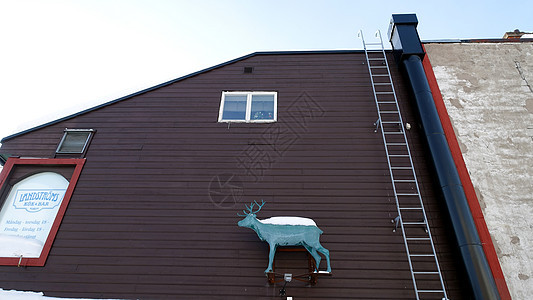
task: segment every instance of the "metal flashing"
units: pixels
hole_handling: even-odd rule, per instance
[[[485,252],[486,257],[494,277],[497,287],[502,299],[510,300],[511,298],[493,243],[482,212],[481,207],[464,160],[452,125],[445,106],[442,95],[438,86],[437,80],[433,71],[429,57],[426,57],[423,61],[423,67],[425,71],[428,82],[443,129],[447,141],[454,161],[471,211],[474,218],[474,221],[479,234],[482,246]]]
[[[393,14],[392,16],[392,20],[391,20],[394,24],[411,25],[415,25],[415,27],[418,23],[418,20],[416,16],[417,15],[413,13],[411,14]]]
[[[8,154],[1,153],[0,156],[0,166],[4,166],[8,159],[8,158],[12,155]]]
[[[421,41],[422,44],[445,43],[522,43],[533,42],[533,38],[508,39],[494,38],[488,38],[484,39],[445,39],[429,40],[425,40]]]

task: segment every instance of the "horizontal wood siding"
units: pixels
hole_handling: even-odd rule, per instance
[[[45,267],[0,267],[0,287],[6,289],[44,291],[45,295],[71,297],[150,299],[269,299],[278,297],[280,285],[269,286],[264,273],[268,260],[268,244],[260,242],[253,230],[237,227],[238,213],[253,200],[263,200],[267,203],[258,214],[259,219],[280,215],[311,217],[324,232],[320,241],[331,253],[333,277],[320,277],[317,286],[309,287],[300,282],[291,282],[287,287],[288,294],[296,299],[414,299],[414,293],[401,233],[392,233],[391,220],[397,215],[381,135],[374,132],[377,115],[363,52],[337,54],[297,54],[257,55],[134,97],[6,141],[0,151],[21,156],[52,157],[65,128],[91,128],[97,130],[87,152],[87,160]],[[450,236],[451,230],[434,190],[431,171],[427,169],[426,152],[419,138],[417,122],[411,111],[406,88],[397,71],[393,71],[405,120],[413,124],[409,137],[450,299],[466,299]],[[278,91],[278,122],[271,124],[235,124],[217,123],[221,92],[226,91]],[[277,271],[305,269],[305,253],[282,254],[277,259]],[[243,67],[254,67],[253,74],[243,74]],[[218,182],[229,180],[232,186],[218,186]]]

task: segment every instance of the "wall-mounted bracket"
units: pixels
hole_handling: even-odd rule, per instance
[[[313,286],[317,284],[318,278],[320,276],[332,276],[332,272],[320,271],[316,271],[316,264],[314,259],[304,247],[300,246],[291,246],[289,247],[278,247],[276,252],[306,252],[308,264],[307,272],[302,274],[292,275],[292,280],[302,281],[308,283]],[[281,272],[276,272],[276,259],[274,259],[273,266],[273,272],[266,272],[265,274],[267,278],[269,284],[273,284],[285,281],[286,283],[286,274]]]
[[[379,118],[374,122],[375,128],[374,132],[377,132],[381,122],[381,118]]]
[[[390,221],[395,224],[393,231],[394,232],[396,232],[397,228],[398,229],[400,222],[400,216],[395,217],[393,220]]]

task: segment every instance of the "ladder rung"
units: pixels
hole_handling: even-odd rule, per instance
[[[417,196],[420,194],[416,193],[411,194],[405,193],[398,193],[395,195],[400,196]]]
[[[380,77],[389,76],[388,74],[373,74],[372,76]]]
[[[420,207],[406,207],[402,208],[398,208],[401,210],[422,210],[422,208]]]
[[[394,104],[397,102],[393,101],[377,101],[379,105],[380,104]]]
[[[368,66],[371,68],[387,68],[387,66]]]
[[[398,182],[416,182],[416,180],[395,180],[397,179],[393,180],[393,181]],[[390,154],[389,156],[391,156]],[[407,154],[406,156],[408,156]]]
[[[403,132],[384,132],[384,134],[403,134]]]
[[[404,239],[409,240],[430,240],[430,238],[407,238],[407,237]],[[413,272],[416,273],[418,272]],[[419,271],[418,273],[420,273]]]
[[[442,293],[445,291],[441,290],[417,290],[419,294],[420,293]]]
[[[387,143],[387,145],[394,146],[403,146],[401,145],[406,146],[406,143]]]
[[[379,43],[375,42],[377,43],[365,43],[365,45],[381,45],[383,44]]]
[[[405,222],[402,224],[407,225],[424,225],[427,223],[423,222]]]
[[[399,111],[380,111],[380,113],[385,114],[399,114]]]
[[[402,155],[397,154],[393,155],[391,155],[393,154],[389,155],[389,157],[409,157],[409,155],[408,154]]]
[[[385,58],[368,58],[368,60],[372,60],[375,61],[380,60],[385,61]]]
[[[433,257],[436,255],[434,254],[409,254],[409,256],[422,257]]]
[[[394,94],[394,92],[375,92],[375,94]]]
[[[374,85],[381,85],[379,86],[388,85],[393,85],[390,83],[374,83]]]
[[[385,124],[389,123],[394,124],[395,123],[396,124],[400,124],[400,121],[381,121],[381,123],[385,123]]]

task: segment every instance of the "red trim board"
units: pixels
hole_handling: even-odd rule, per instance
[[[26,258],[0,257],[0,265],[25,266],[44,266],[49,253],[70,200],[86,159],[44,159],[8,158],[8,159],[0,175],[0,187],[4,186],[11,172],[16,165],[51,165],[55,166],[60,165],[70,165],[74,166],[74,170],[62,202],[53,223],[49,234],[39,257],[37,258]]]
[[[488,229],[476,194],[459,146],[453,127],[448,114],[431,64],[427,54],[423,60],[423,65],[439,116],[448,143],[466,195],[482,245],[502,300],[510,300],[511,298],[496,252]]]

